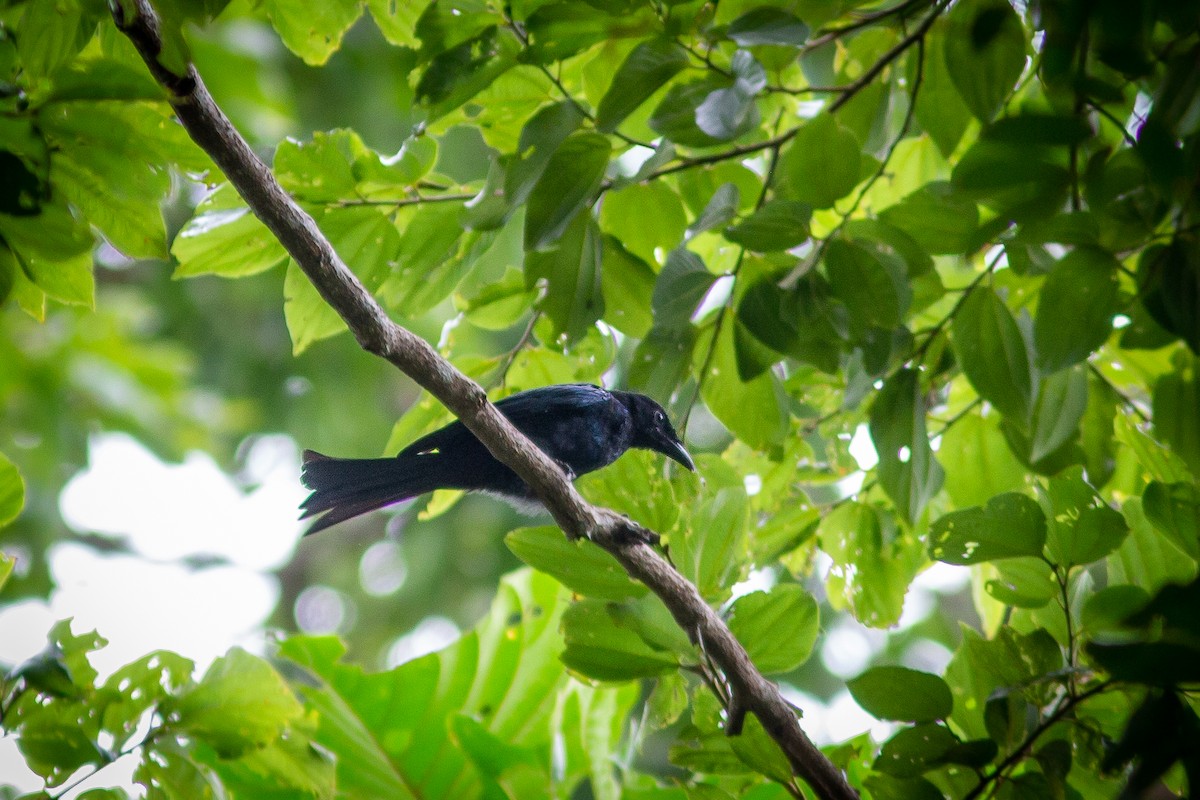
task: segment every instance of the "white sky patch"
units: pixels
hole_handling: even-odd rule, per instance
[[[878,456],[870,436],[868,425],[860,424],[855,430],[848,449],[860,468],[865,471],[872,469],[878,462]]]

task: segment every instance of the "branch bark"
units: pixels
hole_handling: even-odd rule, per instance
[[[391,362],[438,399],[499,459],[530,484],[568,538],[586,537],[613,554],[627,571],[657,594],[692,640],[702,642],[707,655],[724,672],[733,696],[726,729],[738,733],[745,713],[752,711],[787,756],[795,774],[804,779],[823,800],[857,800],[858,796],[839,769],[805,736],[792,709],[776,687],[756,670],[745,650],[692,584],[646,543],[656,535],[619,514],[587,503],[557,465],[508,422],[488,400],[484,390],[457,370],[422,339],[391,320],[333,249],[311,217],[287,194],[218,107],[192,64],[179,76],[159,63],[162,47],[161,24],[148,0],[116,0],[111,6],[117,27],[133,42],[157,82],[167,90],[175,114],[194,141],[213,159],[253,212],[278,239],[329,305],[338,311],[362,348]]]

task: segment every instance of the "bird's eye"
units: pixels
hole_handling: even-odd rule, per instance
[[[665,421],[665,414],[661,410],[655,412],[655,423],[661,423]]]

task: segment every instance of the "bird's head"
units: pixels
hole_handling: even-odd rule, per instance
[[[694,462],[673,427],[664,409],[650,397],[635,393],[619,392],[615,393],[630,412],[634,433],[632,446],[657,451],[676,461],[691,471],[695,470]]]

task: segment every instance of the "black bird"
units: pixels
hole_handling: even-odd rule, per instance
[[[324,513],[308,530],[306,536],[356,516],[437,489],[460,489],[495,494],[523,506],[538,502],[530,487],[505,465],[495,459],[461,422],[456,421],[415,441],[393,458],[363,459],[333,458],[307,449],[303,455],[302,482],[313,492],[301,505],[302,519]],[[495,403],[507,419],[561,466],[571,479],[611,464],[631,447],[658,451],[693,471],[694,464],[659,403],[641,394],[607,390],[588,384],[565,384],[523,391]]]

